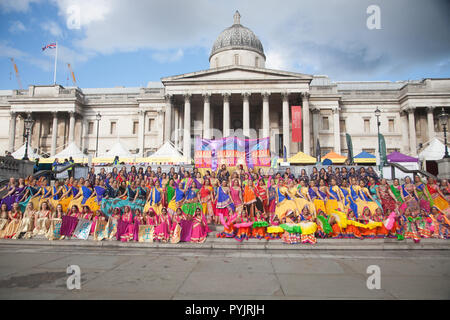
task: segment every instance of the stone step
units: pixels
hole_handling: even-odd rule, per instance
[[[205,243],[179,243],[175,244],[169,243],[149,242],[145,243],[135,242],[122,242],[114,240],[94,241],[92,239],[86,240],[70,239],[51,241],[44,238],[22,239],[17,240],[9,239],[0,239],[0,245],[39,246],[85,247],[118,248],[153,248],[176,249],[189,249],[193,250],[202,249],[235,250],[342,250],[450,250],[450,242],[445,240],[435,239],[422,239],[420,243],[414,243],[411,239],[400,241],[393,239],[318,239],[317,243],[313,245],[309,244],[286,244],[279,240],[265,240],[251,239],[240,242],[230,238],[216,238],[211,235],[207,239]]]

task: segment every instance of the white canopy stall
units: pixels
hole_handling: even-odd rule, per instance
[[[445,152],[445,145],[436,137],[435,137],[426,144],[428,144],[419,154],[419,158],[422,162],[425,170],[435,175],[439,175],[438,163],[435,161],[443,159]]]
[[[438,138],[434,137],[430,142],[429,140],[428,146],[419,153],[419,159],[425,161],[439,160],[443,158],[445,153],[445,146]]]
[[[125,146],[119,141],[117,141],[108,151],[100,156],[93,159],[93,163],[100,164],[102,164],[113,163],[116,156],[118,156],[120,162],[130,162],[134,160],[135,155],[131,154]]]
[[[23,158],[25,154],[26,144],[24,143],[21,147],[11,154],[16,159],[21,159]],[[28,148],[28,158],[32,160],[33,160],[40,157],[40,155],[39,154],[34,152],[34,150],[29,143]]]

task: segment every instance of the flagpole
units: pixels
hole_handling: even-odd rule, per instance
[[[58,48],[57,41],[55,42],[56,44],[56,51],[55,56],[54,71],[54,85],[56,85],[56,78],[57,62]]]

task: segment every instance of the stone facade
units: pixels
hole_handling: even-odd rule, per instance
[[[419,148],[433,137],[443,135],[438,116],[442,109],[450,107],[450,79],[426,79],[410,81],[332,82],[327,76],[311,75],[265,68],[265,57],[261,43],[251,31],[240,24],[240,15],[235,15],[233,26],[225,30],[214,43],[210,58],[210,69],[164,78],[143,88],[107,88],[85,89],[74,87],[65,88],[59,85],[32,85],[26,90],[0,90],[0,152],[17,150],[24,142],[23,134],[24,130],[23,117],[30,112],[35,121],[30,144],[42,154],[55,155],[72,141],[87,154],[95,154],[97,134],[96,114],[100,112],[98,155],[105,153],[119,139],[131,152],[141,156],[146,156],[157,150],[166,140],[170,140],[190,158],[193,154],[194,137],[218,138],[231,135],[258,137],[270,137],[272,152],[281,156],[284,144],[290,156],[301,150],[308,154],[315,154],[316,142],[319,138],[323,154],[332,150],[345,155],[347,151],[345,133],[349,133],[353,137],[354,155],[364,150],[373,153],[377,153],[377,123],[374,111],[377,107],[381,110],[380,131],[385,136],[387,151],[398,151],[411,155],[417,155]],[[291,143],[291,105],[302,105],[303,143]]]

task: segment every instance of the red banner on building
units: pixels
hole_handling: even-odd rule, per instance
[[[292,142],[302,142],[302,107],[300,106],[291,106],[292,118]]]

